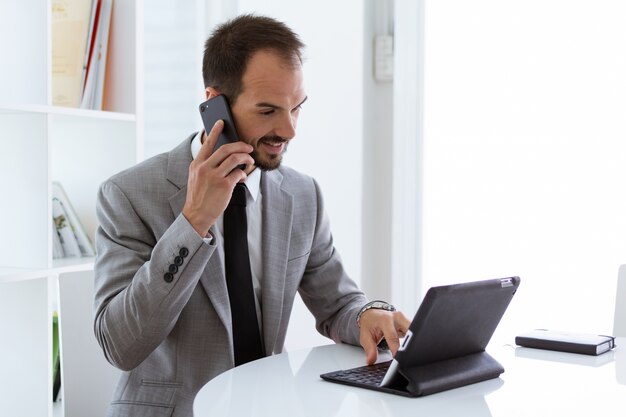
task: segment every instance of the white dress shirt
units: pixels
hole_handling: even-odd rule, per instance
[[[260,169],[256,168],[250,173],[245,181],[247,191],[246,198],[247,235],[250,263],[257,315],[259,322],[260,334],[263,335],[262,328],[261,299],[262,265],[262,195],[260,187],[261,175]],[[224,259],[223,226],[223,214],[218,217],[214,229],[215,232],[212,238],[206,238],[205,241],[209,242],[213,239],[216,239],[218,251],[222,265],[222,268],[225,272]],[[202,137],[205,131],[200,131],[194,138],[191,143],[191,149],[192,157],[195,159],[202,145]]]

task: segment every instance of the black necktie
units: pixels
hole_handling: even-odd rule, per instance
[[[235,362],[235,366],[263,357],[263,353],[256,309],[249,258],[247,237],[246,196],[246,186],[240,183],[235,186],[229,205],[224,213],[224,242],[226,279],[231,309]]]

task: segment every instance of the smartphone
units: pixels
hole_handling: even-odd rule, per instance
[[[235,126],[230,107],[226,98],[222,93],[200,104],[199,109],[205,130],[208,134],[218,120],[224,120],[224,126],[222,131],[219,136],[215,146],[213,152],[223,145],[229,143],[237,142],[239,139]],[[237,167],[243,170],[245,169],[245,165],[240,165]]]
[[[230,107],[226,98],[222,93],[200,104],[199,108],[205,130],[208,134],[218,120],[224,120],[224,127],[215,146],[214,151],[224,144],[238,141],[239,139],[238,135],[236,131]]]

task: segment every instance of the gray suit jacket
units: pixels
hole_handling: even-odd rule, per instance
[[[215,244],[206,244],[181,213],[185,200],[189,165],[192,160],[190,145],[192,135],[170,152],[153,157],[108,179],[99,190],[97,212],[100,225],[96,236],[97,256],[95,268],[95,335],[108,361],[124,371],[115,392],[108,416],[191,416],[194,396],[207,381],[234,366],[230,309],[224,273]],[[286,167],[262,173],[261,190],[263,197],[263,243],[262,314],[265,350],[269,356],[282,351],[296,290],[315,317],[318,331],[336,341],[358,344],[359,337],[355,319],[359,310],[367,301],[353,281],[348,278],[333,244],[318,185],[313,179]],[[172,276],[165,276],[181,250],[183,263]]]

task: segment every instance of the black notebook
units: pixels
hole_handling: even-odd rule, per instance
[[[615,348],[614,337],[610,336],[582,333],[577,333],[560,331],[541,329],[537,329],[532,331],[518,335],[515,339],[515,344],[526,347],[575,353],[591,355],[599,355]]]
[[[521,282],[519,276],[442,286],[430,288],[416,313],[401,347],[394,360],[384,363],[322,374],[321,378],[327,381],[413,397],[426,395],[498,377],[505,369],[484,350]]]

